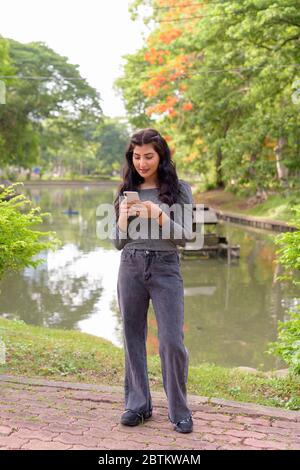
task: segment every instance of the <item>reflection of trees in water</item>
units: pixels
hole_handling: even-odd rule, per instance
[[[28,278],[19,274],[8,276],[1,284],[2,291],[0,297],[1,313],[10,313],[13,318],[21,319],[27,323],[37,325],[71,329],[75,329],[78,321],[88,318],[91,314],[102,293],[101,280],[90,281],[84,276],[73,278],[68,277],[64,282],[61,278],[59,282],[49,286],[48,271],[39,269],[39,275]],[[81,290],[82,296],[77,297]],[[77,298],[77,303],[71,300]]]
[[[268,342],[274,340],[277,334],[277,321],[283,319],[282,299],[291,295],[293,289],[292,285],[274,284],[273,280],[275,268],[272,264],[275,249],[267,236],[266,240],[260,235],[257,240],[256,234],[245,234],[245,229],[237,228],[240,234],[231,242],[241,244],[241,239],[248,239],[243,247],[243,255],[237,264],[228,265],[226,260],[184,261],[182,267],[186,290],[190,287],[194,289],[202,290],[202,294],[194,295],[186,295],[185,300],[185,321],[190,325],[186,335],[186,343],[191,355],[191,362],[196,363],[206,361],[229,366],[240,365],[256,367],[263,363],[265,368],[285,366],[283,362],[264,353],[267,348]],[[231,241],[233,237],[229,233],[225,234]]]
[[[115,325],[116,325],[115,333],[115,337],[120,347],[123,347],[123,328],[122,317],[119,308],[117,298],[117,296],[114,296],[110,304],[110,311],[114,313],[113,314],[116,319]]]
[[[204,361],[230,367],[239,365],[254,367],[264,364],[267,369],[272,367],[280,362],[275,358],[265,355],[264,351],[267,349],[267,345],[276,335],[276,324],[260,310],[259,302],[253,303],[250,308],[247,298],[241,301],[238,294],[230,292],[230,296],[227,313],[222,312],[222,295],[216,294],[214,299],[197,296],[185,298],[185,321],[188,327],[185,337],[185,342],[190,352],[191,361],[194,365]]]
[[[159,354],[159,348],[158,331],[156,317],[154,309],[151,300],[149,306],[147,322],[148,323],[147,344],[147,353],[150,354]]]
[[[88,252],[98,246],[102,246],[105,248],[111,248],[111,242],[108,240],[98,240],[96,233],[96,209],[99,204],[104,203],[112,203],[114,198],[112,189],[100,186],[90,187],[87,191],[83,186],[75,187],[66,186],[52,187],[49,186],[41,188],[26,188],[25,190],[28,196],[34,200],[35,197],[40,196],[39,204],[43,211],[47,211],[51,212],[51,221],[46,220],[43,226],[43,230],[50,229],[56,231],[59,237],[64,243],[75,243],[80,251]],[[70,205],[74,210],[79,210],[79,215],[67,215],[62,213],[64,210],[69,208]]]

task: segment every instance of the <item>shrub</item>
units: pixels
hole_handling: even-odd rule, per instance
[[[286,322],[279,322],[278,327],[278,341],[270,343],[267,352],[281,357],[288,365],[292,373],[300,374],[300,300],[294,311],[289,311],[290,319]],[[296,277],[300,270],[300,223],[298,218],[292,222],[298,230],[291,232],[287,232],[276,237],[274,242],[282,247],[275,252],[279,255],[279,262],[287,269],[285,274],[277,277],[278,280],[291,280],[296,285],[300,284],[299,279],[293,277],[296,269]],[[295,214],[300,216],[300,210],[298,206],[294,210]]]
[[[35,230],[31,227],[43,223],[43,218],[51,214],[47,213],[41,213],[40,207],[33,207],[31,201],[23,194],[17,194],[16,187],[23,183],[14,183],[7,187],[0,185],[0,279],[7,270],[19,270],[29,266],[35,267],[44,261],[43,259],[33,259],[37,254],[46,249],[50,249],[54,251],[61,243],[56,237],[55,232],[50,231],[46,232]]]

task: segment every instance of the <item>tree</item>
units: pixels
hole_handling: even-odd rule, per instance
[[[22,44],[11,39],[7,40],[1,39],[9,47],[8,51],[10,60],[15,72],[16,78],[7,85],[7,103],[0,108],[0,132],[2,147],[0,162],[4,165],[8,163],[30,168],[38,159],[40,147],[40,134],[43,129],[43,122],[60,120],[60,132],[67,132],[71,139],[82,136],[82,141],[85,127],[91,123],[102,122],[102,113],[99,94],[80,76],[77,65],[70,64],[66,58],[59,55],[43,43],[37,42]],[[55,136],[59,139],[59,135]]]
[[[171,146],[175,147],[177,157],[181,165],[193,171],[212,172],[216,185],[255,190],[286,186],[287,178],[296,180],[300,169],[299,120],[299,104],[292,101],[293,88],[298,71],[297,66],[300,61],[300,17],[297,0],[284,3],[280,0],[235,0],[220,2],[192,2],[168,0],[136,0],[131,5],[132,14],[137,17],[139,6],[152,6],[152,11],[145,21],[153,26],[144,46],[140,51],[127,57],[124,76],[117,82],[122,90],[127,111],[131,114],[133,101],[135,113],[131,118],[132,122],[142,122],[146,115],[169,137]],[[136,113],[140,109],[140,118]]]
[[[106,118],[103,123],[96,130],[95,139],[99,144],[96,154],[96,158],[98,165],[101,163],[100,169],[104,172],[111,172],[120,168],[124,160],[126,145],[129,139],[129,134],[126,125],[117,119]]]

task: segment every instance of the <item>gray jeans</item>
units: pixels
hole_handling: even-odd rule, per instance
[[[164,388],[168,401],[169,419],[173,424],[192,415],[187,403],[186,383],[188,376],[189,354],[183,342],[184,336],[183,332],[184,312],[183,282],[180,270],[179,254],[175,251],[152,251],[141,249],[136,249],[125,246],[121,254],[121,261],[119,269],[117,289],[119,306],[122,317],[125,360],[125,409],[146,413],[153,410],[148,378],[146,350],[147,328],[147,315],[149,304],[151,298],[156,317],[158,328],[159,349]]]

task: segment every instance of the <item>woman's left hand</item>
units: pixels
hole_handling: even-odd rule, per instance
[[[159,215],[161,210],[159,206],[151,201],[144,201],[133,205],[131,209],[136,210],[138,216],[142,218],[152,218],[156,219]]]

